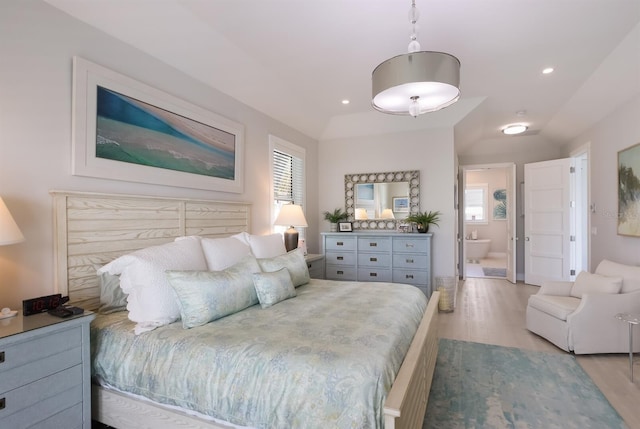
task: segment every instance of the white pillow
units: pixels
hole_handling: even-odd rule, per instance
[[[582,270],[578,275],[571,290],[570,295],[577,298],[582,298],[583,294],[595,293],[604,294],[619,294],[622,286],[622,277],[609,277],[597,274],[593,274]]]
[[[246,256],[252,253],[249,245],[233,237],[211,239],[213,238],[201,238],[201,243],[207,263],[209,271],[220,271],[232,266],[239,262]]]
[[[284,240],[281,234],[277,233],[266,235],[254,235],[243,232],[232,236],[233,238],[249,245],[253,254],[257,258],[270,258],[287,253],[284,244]]]
[[[166,270],[207,270],[207,265],[199,239],[184,239],[162,245],[145,248],[118,258],[101,268],[98,272],[106,272],[120,275],[120,286],[123,292],[128,294],[127,302],[128,318],[136,323],[135,333],[139,334],[173,322],[180,317],[180,311],[176,297],[165,275]]]

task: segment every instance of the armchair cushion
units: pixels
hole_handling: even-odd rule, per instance
[[[619,294],[622,286],[622,277],[610,277],[598,274],[593,274],[583,271],[579,273],[571,290],[570,295],[577,298],[582,298],[584,294],[588,293],[611,294]]]
[[[578,298],[568,296],[546,295],[536,294],[529,297],[528,306],[550,315],[560,320],[566,321],[568,316],[576,310],[580,304],[581,300]]]

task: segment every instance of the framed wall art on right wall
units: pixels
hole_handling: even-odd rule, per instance
[[[640,237],[640,143],[637,144],[618,152],[618,216],[617,233],[620,235]]]

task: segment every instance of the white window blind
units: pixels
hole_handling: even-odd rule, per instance
[[[468,223],[488,223],[488,210],[487,206],[488,196],[487,197],[488,188],[488,184],[480,184],[476,185],[470,185],[465,188],[465,221]]]
[[[300,205],[305,212],[305,194],[306,190],[305,181],[305,149],[274,136],[270,136],[270,143],[272,182],[271,190],[272,200],[272,224],[277,216],[281,207],[286,204],[293,204]],[[274,226],[275,232],[283,232],[288,228],[279,226]],[[304,238],[305,228],[299,228],[300,238]]]

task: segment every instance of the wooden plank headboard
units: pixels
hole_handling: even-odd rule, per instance
[[[187,235],[198,235],[208,237],[223,237],[250,230],[251,204],[244,202],[237,202],[141,196],[59,191],[50,191],[53,197],[55,286],[57,293],[69,296],[71,302],[86,309],[98,308],[100,294],[96,268],[124,254],[143,248],[173,241],[177,237]]]

